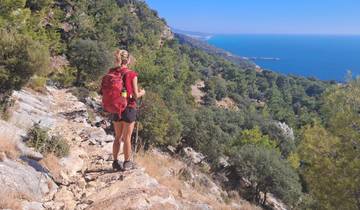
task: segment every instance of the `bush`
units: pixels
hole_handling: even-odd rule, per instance
[[[56,86],[62,88],[66,88],[70,87],[75,84],[76,78],[76,69],[71,67],[65,67],[63,71],[55,73],[50,77],[53,82],[54,82]]]
[[[2,94],[0,92],[0,118],[4,120],[6,120],[10,118],[10,114],[9,108],[14,104],[14,100],[10,98],[11,94],[9,92]]]
[[[19,89],[25,85],[34,73],[42,74],[46,73],[49,69],[50,60],[49,51],[42,45],[38,42],[33,40],[28,36],[19,34],[14,32],[9,32],[5,30],[0,30],[0,93]]]
[[[33,11],[39,11],[44,8],[47,7],[49,7],[52,2],[52,0],[27,0],[26,3],[26,7],[30,8]]]
[[[241,178],[245,178],[251,183],[250,190],[247,191],[247,197],[251,200],[260,203],[265,204],[266,201],[266,194],[270,192],[284,201],[288,204],[295,204],[301,195],[301,186],[299,182],[299,178],[297,174],[286,161],[282,160],[277,152],[272,150],[269,150],[263,147],[251,145],[244,145],[238,152],[238,154],[234,155],[230,160],[232,167],[232,172],[236,174],[234,182],[238,182]],[[263,200],[260,194],[262,191],[265,195]]]
[[[182,126],[178,119],[176,114],[169,111],[164,102],[157,94],[148,91],[143,103],[144,105],[140,113],[145,113],[140,115],[140,120],[142,127],[140,134],[141,137],[146,140],[146,145],[157,145],[162,146],[171,145],[175,145],[179,143]]]
[[[70,147],[66,141],[58,136],[54,136],[50,137],[48,134],[48,130],[44,129],[39,126],[39,124],[35,124],[28,132],[28,138],[27,145],[34,148],[37,151],[43,154],[47,154],[52,153],[58,157],[63,157],[68,155],[69,153]]]
[[[41,92],[43,92],[45,90],[45,86],[46,84],[47,78],[35,75],[30,79],[29,83],[29,87],[36,91]]]

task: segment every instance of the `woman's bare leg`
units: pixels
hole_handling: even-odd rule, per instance
[[[113,143],[113,160],[117,160],[118,159],[118,155],[120,150],[120,144],[122,140],[122,134],[123,130],[122,123],[120,122],[114,122],[113,124],[115,132],[115,139]]]
[[[135,123],[135,122],[130,123],[122,122],[123,126],[122,133],[122,135],[124,143],[124,155],[125,161],[130,161],[131,159],[131,155],[132,151],[131,146],[131,138]]]

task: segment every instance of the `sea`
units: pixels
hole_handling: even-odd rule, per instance
[[[351,71],[353,77],[360,76],[360,36],[350,35],[253,35],[217,35],[213,36],[207,40],[208,43],[236,55],[247,58],[253,61],[259,66],[264,69],[272,70],[280,73],[308,77],[312,77],[323,80],[334,80],[342,83],[348,76],[348,71]]]

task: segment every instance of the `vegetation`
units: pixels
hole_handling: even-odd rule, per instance
[[[51,136],[51,138],[48,134],[48,130],[42,128],[37,124],[35,124],[28,132],[28,138],[27,145],[34,148],[37,151],[43,154],[53,154],[58,157],[63,157],[68,155],[69,153],[70,147],[66,141],[58,136]]]
[[[301,196],[301,187],[298,175],[292,169],[287,162],[281,159],[276,151],[267,149],[261,146],[247,145],[239,149],[237,154],[233,156],[231,161],[235,176],[241,180],[241,177],[245,177],[250,183],[250,189],[245,193],[252,201],[265,204],[268,192],[272,192],[276,196],[281,198],[289,204],[295,204],[298,200],[299,196]],[[262,191],[264,194],[263,199],[261,195]]]
[[[359,194],[360,181],[359,177],[360,169],[360,161],[359,157],[360,147],[360,135],[359,131],[360,121],[359,115],[360,95],[360,80],[358,79],[342,87],[335,87],[327,92],[324,97],[324,105],[322,108],[323,115],[325,119],[323,125],[317,123],[311,126],[305,127],[302,136],[302,141],[299,147],[299,154],[304,162],[301,168],[301,172],[305,179],[307,184],[308,191],[312,194],[316,201],[317,208],[322,209],[359,209],[360,205]]]
[[[205,154],[215,173],[222,168],[219,159],[228,157],[230,165],[228,169],[230,189],[242,192],[248,199],[264,205],[266,199],[260,197],[260,192],[273,194],[283,199],[293,209],[359,209],[359,147],[359,103],[360,80],[339,86],[332,82],[320,81],[316,79],[282,75],[271,71],[257,69],[251,64],[240,59],[232,60],[208,46],[200,46],[185,38],[175,39],[166,36],[166,22],[158,17],[157,12],[149,9],[144,1],[132,0],[0,0],[0,89],[0,107],[6,107],[5,103],[11,91],[21,88],[31,80],[31,86],[36,88],[49,80],[62,87],[79,86],[77,94],[82,95],[97,90],[101,76],[111,64],[113,49],[118,48],[128,49],[136,59],[134,69],[139,72],[139,82],[147,91],[147,95],[143,101],[139,119],[141,123],[140,135],[147,146],[163,146],[172,145],[177,147],[190,146]],[[44,130],[37,127],[30,131],[30,145],[42,152],[56,152],[60,156],[65,155],[68,148],[61,140],[50,139]],[[189,89],[197,80],[203,80],[205,84],[202,106],[196,106]],[[58,70],[51,69],[50,57],[65,56],[70,65]],[[239,111],[223,109],[215,105],[226,97],[234,101]],[[239,178],[250,181],[250,187],[242,189],[239,185]],[[287,133],[279,122],[291,127],[294,132]]]

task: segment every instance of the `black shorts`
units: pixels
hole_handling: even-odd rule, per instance
[[[135,122],[137,118],[137,112],[136,108],[128,107],[127,107],[121,115],[121,117],[120,119],[118,114],[113,114],[111,118],[112,121],[114,122],[118,122],[123,121],[129,123]]]

